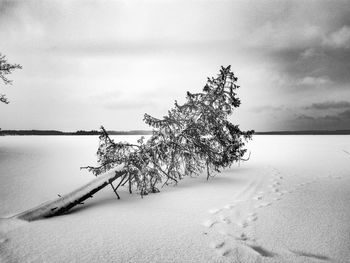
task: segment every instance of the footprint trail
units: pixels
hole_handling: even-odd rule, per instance
[[[266,209],[281,201],[286,195],[291,194],[310,184],[317,182],[318,177],[306,182],[301,182],[292,185],[291,189],[285,189],[283,186],[286,179],[295,178],[295,175],[281,175],[281,172],[274,168],[266,172],[265,176],[258,176],[248,183],[246,187],[239,193],[233,197],[228,204],[209,210],[210,218],[201,224],[208,229],[208,237],[217,241],[210,243],[210,247],[215,250],[218,255],[225,257],[254,256],[259,257],[279,257],[286,254],[286,250],[282,248],[279,252],[269,250],[257,242],[255,235],[254,225],[259,219],[259,210]],[[297,254],[293,253],[294,256],[298,256]],[[330,178],[336,179],[334,176]]]

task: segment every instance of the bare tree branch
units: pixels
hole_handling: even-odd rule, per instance
[[[0,79],[5,83],[3,84],[8,85],[12,84],[13,81],[7,78],[6,74],[7,75],[11,74],[15,69],[22,69],[22,66],[18,64],[12,64],[8,63],[5,55],[2,55],[0,52]],[[4,94],[1,94],[0,97],[0,102],[2,102],[6,104],[10,103]]]

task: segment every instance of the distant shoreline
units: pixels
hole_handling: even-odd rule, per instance
[[[96,130],[84,131],[86,130],[81,130],[74,132],[66,132],[55,130],[0,130],[0,136],[28,136],[32,135],[39,136],[51,135],[58,136],[89,136],[94,135],[92,136],[100,135],[100,132]],[[332,131],[326,130],[306,130],[302,131],[277,131],[259,132],[255,132],[255,135],[350,135],[350,130],[336,130]],[[133,130],[129,131],[107,131],[111,135],[151,135],[153,131],[145,130]]]
[[[94,135],[92,136],[101,135],[100,131],[95,130],[87,131],[81,130],[74,132],[66,132],[55,130],[0,130],[0,136],[28,136],[32,135],[39,136],[49,135],[58,136],[89,136]],[[138,130],[132,130],[130,131],[109,131],[107,132],[111,135],[148,135],[152,134],[152,131]]]
[[[259,132],[255,132],[255,135],[350,135],[350,130],[332,130],[334,131],[326,130],[306,130],[302,131],[277,131]]]

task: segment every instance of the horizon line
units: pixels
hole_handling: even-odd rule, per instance
[[[93,129],[89,130],[64,131],[52,129],[43,130],[43,129],[18,130],[13,129],[1,130],[0,128],[0,135],[99,135],[101,131]],[[257,135],[321,135],[326,134],[324,135],[330,134],[339,135],[343,134],[346,135],[350,135],[350,129],[336,129],[334,130],[316,129],[314,130],[280,130],[272,131],[274,130],[266,131],[255,131],[254,134]],[[138,130],[108,130],[107,132],[113,135],[151,135],[153,130],[136,129]]]

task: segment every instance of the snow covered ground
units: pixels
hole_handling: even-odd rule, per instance
[[[350,262],[350,136],[255,136],[249,145],[252,155],[248,162],[235,165],[208,181],[205,176],[184,179],[177,187],[164,187],[160,193],[148,195],[143,198],[136,194],[129,195],[126,190],[121,193],[121,200],[117,200],[111,189],[107,187],[87,202],[63,216],[26,223],[7,218],[74,189],[94,178],[92,174],[79,170],[80,166],[94,164],[98,137],[42,136],[21,137],[0,137],[0,262],[328,262]],[[123,136],[121,140],[136,141],[137,136]]]

